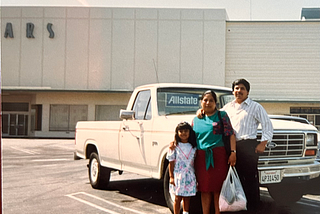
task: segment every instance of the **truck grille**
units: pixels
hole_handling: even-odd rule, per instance
[[[266,158],[271,157],[275,158],[290,157],[302,157],[304,148],[304,134],[274,134],[273,137],[271,145],[275,146],[271,148],[266,148],[264,153],[259,157],[261,158]],[[258,139],[260,140],[262,135],[258,135]]]

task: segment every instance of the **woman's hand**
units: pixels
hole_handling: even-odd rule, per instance
[[[173,142],[175,141],[173,141],[169,143],[169,148],[170,150],[174,150],[176,147],[175,143]]]
[[[228,164],[232,165],[230,166],[235,166],[236,162],[236,153],[234,152],[231,152],[231,153],[228,160]],[[234,151],[236,150],[236,139],[234,134],[233,133],[230,137],[230,146],[231,150],[235,150]]]
[[[175,187],[174,177],[170,177],[170,184],[174,185]]]
[[[236,153],[235,152],[231,152],[231,153],[228,160],[228,164],[232,165],[230,166],[235,166],[236,162]]]
[[[196,116],[200,119],[202,119],[204,114],[204,110],[202,109],[198,109],[200,110],[197,110]]]

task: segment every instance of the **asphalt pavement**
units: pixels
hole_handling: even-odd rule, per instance
[[[90,213],[106,214],[104,213],[121,214],[130,214],[134,213],[139,214],[169,214],[171,213],[166,206],[163,194],[162,181],[145,177],[135,174],[125,172],[121,175],[115,172],[111,176],[110,184],[106,190],[97,190],[92,188],[89,182],[87,168],[88,160],[73,160],[74,140],[45,140],[23,139],[2,139],[3,201],[3,214],[48,214],[75,213],[79,214]],[[260,214],[320,214],[320,178],[309,183],[307,188],[309,194],[305,195],[300,201],[289,206],[283,206],[276,204],[270,196],[265,188],[261,188],[261,196],[262,202],[260,210]],[[191,203],[191,214],[201,213],[200,197],[193,197]]]

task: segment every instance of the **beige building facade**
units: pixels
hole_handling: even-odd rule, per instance
[[[305,117],[320,126],[320,77],[320,21],[306,22],[230,22],[225,9],[177,9],[121,8],[57,7],[1,7],[2,23],[2,62],[2,137],[50,137],[73,138],[76,122],[80,120],[118,120],[119,110],[125,107],[131,93],[136,86],[159,82],[196,83],[223,86],[230,86],[233,79],[245,77],[252,83],[251,97],[263,104],[269,114],[299,115]]]

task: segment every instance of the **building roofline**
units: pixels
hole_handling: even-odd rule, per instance
[[[103,90],[89,89],[53,89],[50,87],[7,87],[3,86],[2,88],[1,86],[1,91],[5,93],[12,92],[61,92],[80,93],[129,93],[133,92],[133,90],[127,89],[101,89]]]

